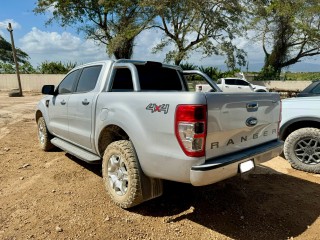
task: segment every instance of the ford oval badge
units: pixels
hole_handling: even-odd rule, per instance
[[[251,117],[246,120],[246,124],[248,127],[252,127],[255,126],[258,122],[258,120],[256,119],[257,118]]]

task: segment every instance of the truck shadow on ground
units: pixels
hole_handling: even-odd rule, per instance
[[[164,223],[178,223],[184,220],[188,220],[220,233],[231,238],[244,240],[251,239],[287,239],[291,237],[295,237],[305,232],[317,219],[320,215],[320,188],[318,184],[288,175],[277,172],[270,168],[264,167],[260,168],[256,171],[244,178],[236,177],[212,185],[201,187],[194,187],[189,184],[185,184],[167,181],[164,181],[164,194],[160,197],[142,204],[128,210],[144,216],[162,217]],[[101,177],[101,165],[94,165],[88,164],[66,153],[66,156],[97,175]]]
[[[164,223],[177,222],[187,219],[198,224],[232,238],[237,239],[285,239],[298,236],[307,230],[320,215],[320,189],[319,184],[314,183],[276,172],[268,168],[268,174],[251,174],[245,179],[237,177],[215,184],[204,187],[194,187],[190,185],[171,182],[165,182],[164,190],[164,196],[145,203],[136,207],[132,211],[143,215],[159,217],[164,217]]]

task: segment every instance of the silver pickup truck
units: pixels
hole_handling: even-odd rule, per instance
[[[128,208],[161,195],[163,191],[162,180],[169,180],[187,183],[197,186],[208,185],[254,169],[256,165],[277,156],[282,150],[283,143],[278,139],[281,105],[279,95],[275,93],[222,93],[212,80],[200,71],[184,71],[178,66],[166,65],[156,62],[124,60],[113,61],[109,60],[91,63],[77,67],[71,71],[67,75],[56,88],[52,85],[43,86],[42,93],[48,95],[39,102],[36,113],[40,145],[45,152],[55,146],[89,163],[102,163],[102,174],[106,189],[113,201],[122,208]],[[185,77],[193,74],[202,76],[216,92],[190,92]]]

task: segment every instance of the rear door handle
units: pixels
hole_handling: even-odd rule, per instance
[[[63,99],[61,102],[61,105],[65,105],[66,103],[65,99],[64,101]]]
[[[84,99],[82,102],[83,105],[88,105],[90,103],[86,100],[88,99]]]

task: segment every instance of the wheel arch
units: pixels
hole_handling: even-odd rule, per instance
[[[41,111],[39,110],[37,110],[35,114],[35,119],[37,123],[39,119],[41,117],[43,117],[43,115]]]
[[[288,136],[289,134],[298,129],[307,127],[311,127],[320,129],[319,125],[320,121],[320,118],[310,117],[303,117],[301,118],[293,119],[285,123],[280,129],[280,138],[281,140],[285,140]]]
[[[125,130],[118,126],[113,124],[105,126],[100,132],[97,144],[98,152],[100,155],[101,157],[104,153],[104,152],[108,145],[112,143],[113,142],[121,140],[128,140],[130,139],[129,136]]]

